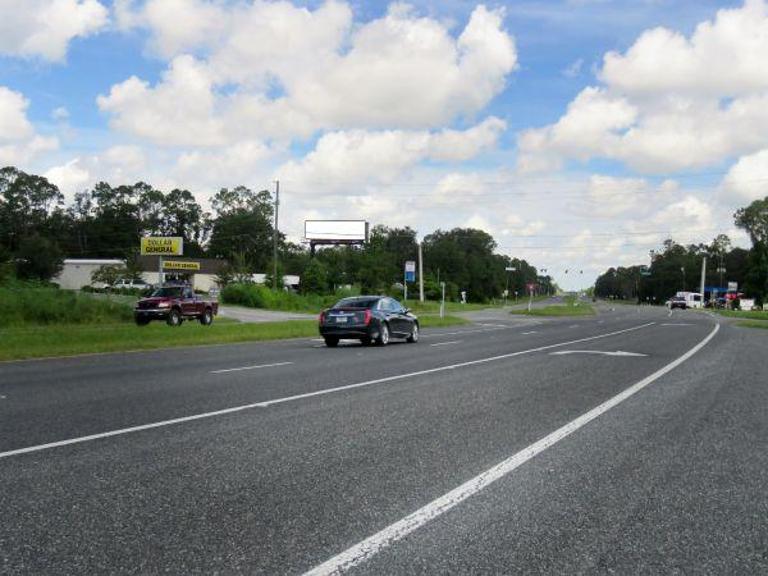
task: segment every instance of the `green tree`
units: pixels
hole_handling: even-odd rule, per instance
[[[313,257],[309,262],[301,274],[300,283],[300,290],[302,294],[325,294],[328,290],[328,280],[327,271],[322,262]]]
[[[63,196],[56,186],[43,177],[29,174],[12,167],[0,168],[0,244],[12,253],[17,251],[26,237],[38,235],[48,236],[50,232],[49,226],[52,214],[56,213],[63,203]]]
[[[759,301],[764,302],[768,296],[768,196],[760,200],[756,200],[748,206],[737,211],[734,216],[736,225],[748,233],[752,242],[752,249],[749,255],[745,289],[749,294],[757,297]]]
[[[105,264],[94,270],[91,274],[91,284],[97,284],[102,283],[108,286],[112,286],[120,279],[128,276],[128,272],[125,266]]]
[[[273,246],[273,209],[270,192],[266,191],[255,193],[243,186],[232,189],[222,189],[214,197],[211,202],[214,211],[209,248],[209,253],[214,257],[233,260],[235,254],[243,253],[250,271],[259,272],[267,272],[267,264],[272,260]]]
[[[42,236],[34,235],[23,239],[16,254],[16,274],[20,279],[35,280],[47,282],[60,273],[63,267],[63,254],[57,244]]]

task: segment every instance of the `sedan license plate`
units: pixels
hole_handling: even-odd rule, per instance
[[[346,317],[336,317],[336,323],[339,324],[343,323],[347,323],[348,318]]]

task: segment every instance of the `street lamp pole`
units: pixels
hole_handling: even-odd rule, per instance
[[[683,265],[681,268],[683,284],[682,289],[682,290],[684,293],[686,288],[685,273],[685,268]]]

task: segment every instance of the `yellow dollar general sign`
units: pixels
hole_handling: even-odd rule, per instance
[[[141,255],[177,256],[183,255],[183,238],[179,237],[143,237],[141,240]]]
[[[163,268],[170,270],[195,271],[199,271],[201,267],[200,262],[180,261],[163,261]]]

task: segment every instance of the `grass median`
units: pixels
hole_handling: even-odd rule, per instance
[[[218,319],[212,326],[206,327],[196,322],[186,322],[180,327],[172,328],[159,321],[144,327],[138,327],[131,323],[80,325],[52,325],[48,326],[28,325],[0,329],[0,361],[85,354],[145,350],[204,345],[226,344],[308,337],[317,337],[317,320],[298,320],[258,323],[240,323]],[[422,327],[448,326],[466,323],[465,319],[449,316],[442,319],[435,317],[420,318]]]
[[[591,316],[596,313],[594,309],[591,305],[579,302],[573,297],[566,297],[563,304],[558,304],[528,309],[517,309],[510,312],[511,314],[520,315],[555,317],[568,317]]]

